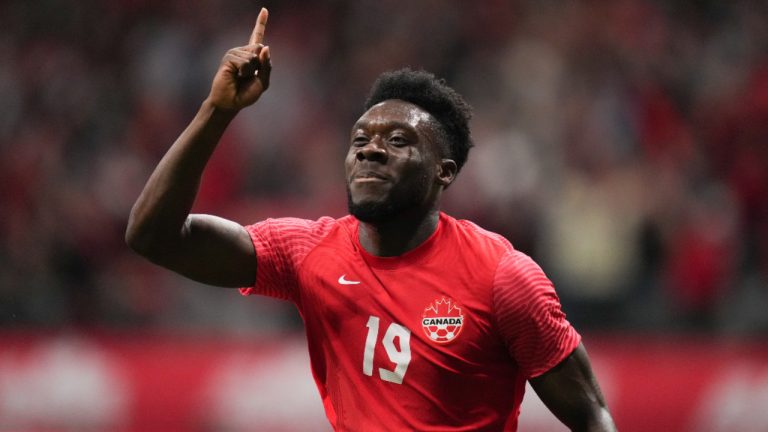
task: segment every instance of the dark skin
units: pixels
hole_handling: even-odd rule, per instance
[[[205,166],[227,126],[240,110],[256,102],[269,85],[271,67],[269,47],[262,44],[268,16],[266,9],[262,9],[248,44],[231,50],[225,55],[213,80],[211,91],[195,117],[158,164],[133,207],[126,232],[126,243],[150,261],[197,281],[223,287],[251,286],[254,282],[257,258],[250,237],[242,225],[219,217],[190,213]],[[445,157],[440,142],[439,125],[431,115],[417,106],[400,100],[389,100],[374,106],[361,117],[352,129],[350,148],[345,161],[345,166],[350,196],[354,203],[371,203],[405,199],[411,205],[385,221],[360,224],[359,238],[362,246],[374,256],[397,256],[411,250],[427,239],[437,228],[441,192],[456,178],[457,167],[454,161]],[[591,368],[586,351],[581,343],[573,353],[550,371],[529,381],[542,400],[561,421],[574,431],[614,431],[615,427]]]
[[[346,176],[352,202],[384,202],[390,200],[400,200],[415,201],[411,206],[388,220],[378,223],[361,223],[360,242],[369,253],[380,256],[398,256],[416,247],[429,237],[437,227],[440,198],[443,188],[452,182],[457,172],[457,166],[453,160],[440,157],[436,140],[438,126],[432,116],[413,104],[399,100],[388,100],[369,109],[353,126],[349,151],[345,159]],[[422,191],[422,196],[411,197],[416,190]],[[416,184],[421,182],[427,186],[420,188]]]

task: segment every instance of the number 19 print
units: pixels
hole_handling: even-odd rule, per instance
[[[410,331],[405,327],[395,323],[391,323],[388,327],[386,332],[382,340],[383,345],[390,361],[396,364],[395,370],[390,370],[383,368],[379,368],[379,375],[380,379],[397,384],[402,384],[406,371],[411,360],[410,341]],[[375,349],[378,337],[380,318],[371,315],[366,325],[368,328],[363,359],[363,373],[368,376],[373,376],[373,365]],[[394,343],[395,337],[399,339],[399,350]]]

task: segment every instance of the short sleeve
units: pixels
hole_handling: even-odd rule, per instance
[[[269,219],[245,227],[253,242],[256,255],[256,280],[253,286],[241,288],[240,292],[244,295],[258,294],[285,300],[298,301],[298,270],[301,264],[310,251],[319,244],[336,222],[333,218],[322,218],[316,221],[294,218],[281,218],[279,219]]]
[[[570,355],[580,342],[581,337],[566,319],[553,285],[538,265],[528,256],[518,251],[510,250],[501,259],[494,278],[493,301],[495,316],[500,333],[506,344],[509,352],[519,366],[521,374],[528,379],[538,376],[546,372]]]

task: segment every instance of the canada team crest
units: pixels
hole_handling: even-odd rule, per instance
[[[436,300],[425,309],[422,318],[422,324],[425,334],[433,341],[440,343],[446,343],[456,338],[461,331],[464,321],[464,317],[460,307],[451,299],[444,298]]]

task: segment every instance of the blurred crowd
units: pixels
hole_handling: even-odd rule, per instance
[[[464,169],[446,195],[446,211],[506,235],[517,248],[533,256],[555,282],[569,318],[582,330],[680,331],[752,336],[768,334],[768,67],[768,3],[757,1],[512,1],[376,0],[278,1],[14,0],[0,2],[0,249],[0,327],[98,327],[147,330],[252,332],[297,329],[300,321],[290,305],[268,299],[242,298],[235,292],[206,287],[157,268],[134,255],[124,244],[123,234],[130,209],[154,166],[192,117],[209,90],[210,81],[225,50],[246,43],[260,6],[271,8],[266,38],[273,55],[272,87],[254,107],[242,112],[228,130],[205,174],[194,211],[223,215],[246,225],[266,217],[342,215],[346,212],[342,163],[350,130],[373,80],[383,71],[408,66],[432,71],[460,91],[474,108],[472,127],[475,146]]]

